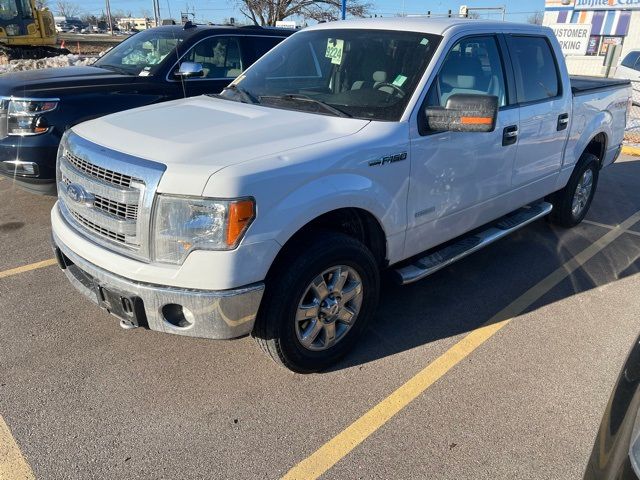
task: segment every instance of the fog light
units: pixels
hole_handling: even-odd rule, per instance
[[[3,171],[7,173],[15,175],[28,176],[38,176],[39,172],[39,169],[37,164],[33,162],[27,162],[19,160],[12,160],[0,162],[0,166]]]
[[[167,304],[162,307],[162,315],[167,322],[176,327],[185,329],[191,327],[195,321],[192,313],[189,309],[177,304]]]

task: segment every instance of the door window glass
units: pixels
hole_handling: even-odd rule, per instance
[[[640,51],[635,51],[631,52],[626,56],[622,62],[622,66],[633,69],[638,70],[640,69],[638,63],[639,58],[640,60]]]
[[[429,93],[428,102],[430,106],[440,106],[445,107],[449,98],[455,94],[465,94],[490,95],[498,97],[500,107],[507,104],[504,72],[498,46],[494,37],[470,37],[460,41],[450,50]]]
[[[560,82],[556,62],[548,40],[544,37],[518,36],[509,38],[509,45],[512,57],[518,92],[518,103],[524,103],[551,99],[560,95]]]
[[[239,44],[237,39],[233,37],[211,37],[201,41],[197,44],[183,57],[182,61],[193,62],[201,64],[204,70],[204,77],[199,77],[212,79],[219,78],[234,78],[240,75],[243,69]]]
[[[244,43],[247,47],[247,49],[253,53],[253,59],[256,60],[260,58],[284,39],[283,37],[261,37],[258,36],[254,37],[244,37]]]
[[[10,20],[15,18],[18,16],[18,12],[15,0],[0,0],[0,19],[5,20]]]

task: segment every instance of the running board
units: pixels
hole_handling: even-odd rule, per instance
[[[419,281],[481,249],[497,241],[515,231],[549,214],[553,207],[550,203],[542,202],[524,207],[492,222],[485,230],[461,237],[454,243],[418,259],[408,265],[394,270],[393,275],[396,281],[403,285]]]

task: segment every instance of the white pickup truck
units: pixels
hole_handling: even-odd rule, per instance
[[[376,312],[382,272],[387,271],[402,284],[414,282],[544,216],[567,228],[583,220],[595,193],[600,170],[615,161],[620,153],[631,91],[627,81],[569,77],[558,43],[550,29],[527,25],[455,19],[414,19],[360,20],[326,23],[302,30],[273,49],[218,95],[202,96],[122,112],[77,125],[65,134],[58,155],[58,201],[51,213],[54,247],[61,267],[78,290],[119,318],[124,328],[141,327],[188,336],[225,339],[251,334],[275,361],[297,372],[321,371],[352,348]]]

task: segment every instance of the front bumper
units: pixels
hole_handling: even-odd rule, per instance
[[[236,289],[219,291],[188,289],[141,283],[115,275],[88,262],[70,250],[53,234],[53,246],[61,267],[74,287],[94,303],[121,319],[121,325],[125,327],[143,326],[157,331],[195,337],[217,339],[231,339],[249,334],[252,330],[264,290],[264,283],[259,283]]]
[[[56,191],[55,179],[56,175],[55,168],[57,151],[60,139],[55,133],[51,132],[42,135],[22,137],[7,137],[0,140],[0,175],[10,178],[19,186],[34,193],[51,195],[55,195]],[[37,175],[21,175],[14,172],[12,165],[4,162],[17,160],[37,165]]]

